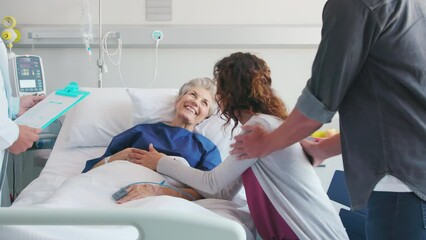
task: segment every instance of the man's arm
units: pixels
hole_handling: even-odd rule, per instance
[[[230,146],[234,147],[230,154],[238,155],[238,159],[249,159],[263,157],[273,152],[291,145],[305,138],[321,127],[322,123],[308,118],[304,115],[296,108],[295,108],[282,125],[270,133],[258,126],[246,126],[242,128],[247,132],[235,137],[236,142]]]
[[[312,159],[312,166],[316,166],[320,165],[323,161],[331,157],[341,154],[341,149],[340,134],[336,134],[331,137],[318,141],[304,140],[300,142],[306,154],[308,154]]]

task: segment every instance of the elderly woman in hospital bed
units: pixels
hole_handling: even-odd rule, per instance
[[[115,160],[113,155],[121,151],[103,153],[113,137],[134,125],[161,122],[160,126],[179,129],[183,136],[195,136],[191,141],[204,141],[200,134],[208,137],[213,143],[200,144],[184,156],[191,155],[198,149],[205,149],[193,163],[194,167],[207,170],[221,161],[218,149],[223,157],[229,150],[229,133],[219,130],[224,121],[216,114],[196,125],[194,132],[181,127],[169,126],[164,123],[173,123],[175,118],[188,119],[186,127],[193,129],[195,122],[202,121],[191,116],[194,112],[198,115],[205,114],[204,110],[198,109],[190,103],[195,94],[189,84],[187,89],[184,101],[176,101],[177,89],[86,89],[91,92],[88,99],[72,110],[66,118],[54,149],[39,178],[32,182],[19,196],[12,207],[61,208],[96,209],[136,208],[142,210],[157,210],[161,213],[168,213],[172,216],[190,214],[206,217],[206,224],[210,217],[224,217],[240,224],[246,232],[247,239],[253,239],[253,226],[251,218],[247,211],[245,199],[238,197],[231,200],[209,198],[210,195],[202,193],[205,198],[194,201],[188,201],[178,196],[178,191],[162,194],[157,186],[150,194],[159,196],[142,198],[125,204],[117,204],[112,195],[119,189],[133,183],[142,181],[160,183],[166,180],[166,185],[177,186],[163,175],[127,160],[128,156],[124,153],[123,161]],[[47,226],[43,228],[38,227],[10,228],[6,231],[0,230],[0,239],[25,239],[24,237],[10,238],[10,236],[38,235],[43,236],[36,239],[134,239],[135,231],[130,227],[105,228],[87,227],[70,227],[52,228]],[[84,174],[80,174],[88,160],[97,156],[102,156],[100,162],[105,162],[104,157],[111,156],[107,164],[92,169]],[[168,142],[172,146],[182,140]],[[213,104],[214,91],[209,95]],[[190,144],[183,144],[180,148],[188,148]],[[188,193],[193,194],[190,198],[197,197],[193,191]],[[208,110],[206,116],[213,112]],[[175,117],[177,113],[184,116]],[[62,237],[45,237],[49,235]],[[152,142],[148,140],[146,147]],[[135,157],[130,155],[131,160]],[[180,153],[169,153],[173,155]],[[102,237],[97,236],[101,233]]]
[[[131,162],[143,160],[147,158],[161,156],[158,152],[156,153],[148,151],[153,143],[163,154],[183,157],[188,162],[190,166],[202,170],[211,170],[221,162],[221,156],[216,146],[207,138],[197,133],[193,132],[195,126],[211,115],[217,110],[214,98],[216,93],[216,87],[215,82],[208,78],[198,78],[185,83],[180,89],[175,104],[175,114],[173,119],[169,122],[164,123],[162,122],[151,124],[140,124],[114,137],[104,154],[100,157],[87,161],[84,172],[103,165],[107,163],[119,160],[126,160]],[[154,186],[151,184],[146,190],[145,195],[168,195],[186,198],[192,200],[202,198],[197,192],[188,188],[177,189],[164,186]]]

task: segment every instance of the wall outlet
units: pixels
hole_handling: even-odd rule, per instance
[[[162,32],[163,31],[157,30],[152,33],[152,37],[155,41],[159,41],[163,39],[164,36]]]

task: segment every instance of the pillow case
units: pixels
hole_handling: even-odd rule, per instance
[[[133,125],[144,123],[151,123],[172,121],[175,113],[175,108],[174,104],[177,96],[178,96],[178,89],[128,89],[127,91],[133,105]],[[218,148],[221,154],[222,159],[224,159],[229,155],[231,140],[231,132],[232,126],[223,127],[225,120],[220,118],[219,114],[215,114],[197,125],[194,132],[196,132],[210,139]],[[233,133],[238,135],[238,129]]]
[[[133,125],[148,123],[167,122],[172,121],[173,117],[175,113],[174,103],[178,94],[178,89],[145,89],[129,88],[127,92],[132,104],[132,108],[133,113],[132,117],[133,121]]]
[[[81,91],[87,91],[91,93],[67,113],[61,130],[60,134],[64,134],[65,144],[70,147],[104,147],[108,146],[112,138],[132,126],[132,105],[129,97],[124,88],[81,88]]]

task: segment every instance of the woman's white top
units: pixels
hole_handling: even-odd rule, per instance
[[[251,167],[260,185],[276,209],[300,239],[349,239],[336,211],[324,190],[316,173],[303,151],[302,146],[298,143],[275,152],[261,159],[237,160],[234,156],[230,155],[218,166],[212,170],[204,172],[197,169],[188,167],[175,160],[178,157],[162,157],[157,167],[157,171],[172,177],[196,189],[206,197],[233,198],[238,192],[242,184],[241,175],[245,170]],[[251,118],[245,125],[259,124],[271,131],[279,126],[283,121],[271,116],[259,114]]]

